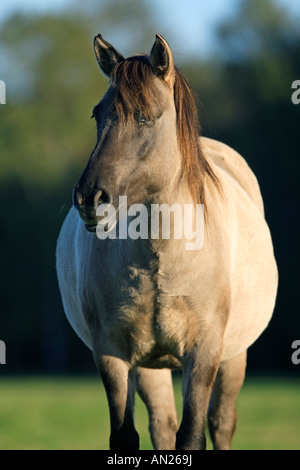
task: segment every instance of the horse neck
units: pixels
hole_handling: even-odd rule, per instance
[[[151,213],[154,204],[161,206],[165,205],[171,210],[170,229],[170,239],[165,239],[160,235],[159,239],[154,239],[150,237],[150,243],[153,251],[159,253],[166,253],[170,256],[177,258],[184,254],[190,245],[191,241],[185,237],[190,229],[194,234],[195,230],[200,230],[203,228],[204,216],[202,221],[202,212],[196,215],[196,211],[202,211],[202,207],[194,203],[192,195],[187,183],[187,180],[183,177],[175,179],[173,184],[172,184],[153,197],[148,207],[149,209],[149,213]],[[173,212],[174,208],[180,213],[182,218],[181,220],[182,224],[178,231],[183,235],[181,239],[175,239],[174,234],[175,229]],[[186,214],[189,216],[188,220],[187,229],[185,226]],[[200,234],[198,238],[200,240]]]
[[[166,187],[162,190],[154,195],[151,199],[150,204],[168,204],[170,207],[174,204],[178,204],[182,206],[185,204],[193,204],[193,198],[187,182],[187,177],[183,174],[177,173],[174,177],[173,181]]]

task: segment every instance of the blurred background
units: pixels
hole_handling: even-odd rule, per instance
[[[150,51],[157,32],[161,33],[171,45],[176,63],[185,74],[198,96],[199,117],[204,135],[225,142],[244,156],[258,178],[265,204],[266,217],[272,234],[280,278],[277,302],[274,317],[268,329],[249,351],[248,374],[299,377],[300,367],[291,363],[292,342],[300,338],[299,289],[299,165],[300,107],[292,103],[292,83],[300,78],[300,4],[298,0],[229,0],[225,2],[197,0],[182,2],[178,0],[95,0],[77,1],[3,0],[0,7],[0,79],[6,83],[6,105],[0,105],[0,212],[1,216],[0,249],[1,268],[0,275],[0,339],[6,342],[7,366],[0,366],[0,376],[96,374],[94,363],[90,353],[73,332],[64,315],[57,284],[55,268],[55,246],[60,227],[71,204],[72,188],[85,166],[96,139],[95,123],[90,118],[92,109],[107,89],[107,81],[98,70],[92,47],[93,36],[99,32],[124,55]]]

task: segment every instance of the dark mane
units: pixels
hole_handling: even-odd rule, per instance
[[[201,130],[198,118],[196,103],[193,90],[184,76],[176,67],[175,74],[174,97],[175,105],[177,116],[177,133],[179,145],[183,159],[183,171],[185,172],[190,190],[195,203],[205,204],[205,192],[204,187],[205,177],[210,178],[220,192],[221,186],[217,177],[205,157],[202,151],[199,138]]]
[[[194,94],[191,87],[182,73],[175,67],[174,99],[177,118],[177,135],[179,147],[182,155],[182,174],[186,175],[188,184],[195,203],[205,204],[205,195],[204,186],[205,178],[208,177],[215,185],[220,192],[221,186],[215,174],[202,152],[199,136],[201,129],[199,123],[196,104]],[[154,80],[155,76],[152,70],[148,57],[143,55],[138,55],[124,60],[118,64],[113,74],[112,85],[117,88],[117,93],[115,103],[119,118],[133,123],[135,116],[135,112],[140,112],[148,119],[153,119],[155,116],[155,104],[158,104],[158,97],[155,92]]]

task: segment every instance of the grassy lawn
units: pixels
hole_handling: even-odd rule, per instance
[[[109,417],[105,394],[101,381],[96,378],[80,378],[76,379],[62,378],[41,378],[12,379],[0,378],[0,449],[108,449]],[[238,415],[238,425],[232,449],[289,450],[300,450],[300,380],[248,378],[240,394],[237,405]],[[148,433],[147,411],[138,397],[136,403],[136,427],[140,435],[142,449],[152,449]],[[179,415],[181,415],[181,382],[175,380],[175,392]]]

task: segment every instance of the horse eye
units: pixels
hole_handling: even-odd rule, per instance
[[[154,120],[148,119],[143,115],[139,115],[137,121],[138,119],[138,123],[139,127],[145,126],[150,127],[152,127],[154,124]]]

